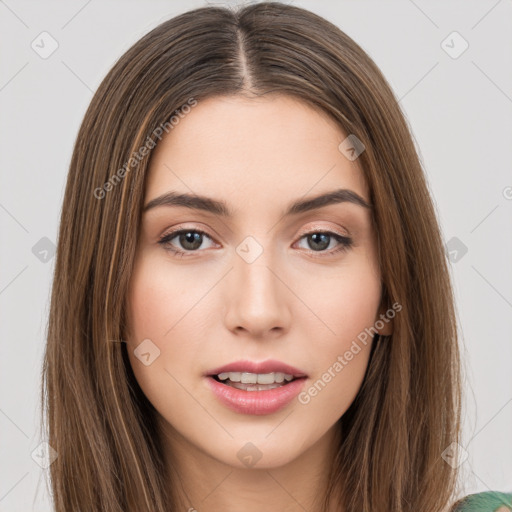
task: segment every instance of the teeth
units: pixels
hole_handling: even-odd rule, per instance
[[[294,379],[293,375],[276,372],[265,374],[258,374],[243,372],[226,372],[218,374],[219,380],[223,381],[228,379],[232,382],[239,382],[247,384],[266,384],[281,383],[285,380],[288,382]]]
[[[275,384],[265,384],[267,385],[259,384],[247,384],[239,382],[232,382],[229,380],[224,381],[228,386],[236,388],[241,390],[248,391],[265,391],[283,386],[283,384],[273,383]]]

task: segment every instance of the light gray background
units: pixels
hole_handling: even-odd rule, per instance
[[[511,0],[467,1],[298,1],[292,2],[326,17],[357,41],[374,59],[395,90],[415,138],[437,207],[445,242],[464,244],[469,251],[451,257],[466,374],[465,446],[469,456],[461,465],[466,494],[492,489],[512,492],[512,285],[512,4]],[[161,22],[183,11],[206,4],[200,1],[71,1],[67,2],[0,0],[0,161],[1,177],[0,200],[1,245],[0,306],[2,311],[0,357],[0,511],[50,511],[44,471],[30,456],[42,440],[38,438],[40,371],[54,258],[44,263],[31,250],[43,236],[55,243],[66,175],[77,130],[94,91],[115,60],[139,38]],[[455,30],[469,43],[468,49],[457,58],[450,57],[440,44]],[[58,42],[58,49],[44,60],[30,45],[45,30]],[[460,42],[448,40],[454,51],[460,48]]]

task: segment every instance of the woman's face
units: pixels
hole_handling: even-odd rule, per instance
[[[198,450],[232,467],[275,467],[288,463],[335,432],[335,424],[352,402],[361,386],[371,350],[371,336],[361,335],[379,319],[381,290],[376,241],[369,208],[349,201],[323,203],[290,209],[292,203],[303,203],[324,194],[347,189],[369,203],[368,189],[357,160],[348,159],[338,147],[347,136],[327,116],[292,98],[274,95],[251,99],[219,97],[198,102],[160,142],[152,155],[144,204],[153,204],[143,214],[135,265],[130,284],[128,352],[138,384],[157,411],[170,441],[191,453]],[[223,372],[235,381],[243,376],[266,382],[260,374],[275,374],[268,379],[284,382],[271,391],[241,390],[207,376],[232,363],[236,365]],[[172,204],[170,193],[202,196],[209,199]],[[241,361],[257,364],[271,360],[277,365],[259,368],[235,364]],[[279,373],[306,375],[289,383]]]

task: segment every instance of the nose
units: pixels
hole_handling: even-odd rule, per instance
[[[286,286],[286,279],[266,256],[264,252],[256,261],[249,263],[239,256],[235,256],[234,267],[226,278],[226,303],[225,324],[227,328],[236,334],[246,333],[248,336],[260,338],[281,336],[289,330],[291,318],[290,305],[290,298],[294,296]]]

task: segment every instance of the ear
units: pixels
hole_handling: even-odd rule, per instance
[[[387,336],[393,334],[393,318],[387,315],[386,312],[388,310],[385,306],[381,305],[378,312],[377,316],[376,316],[374,325],[376,330],[377,330],[379,335],[383,336]]]

